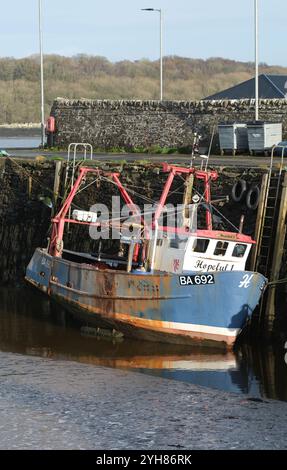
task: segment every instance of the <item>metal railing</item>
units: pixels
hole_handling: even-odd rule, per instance
[[[70,143],[68,149],[67,161],[66,166],[65,179],[64,183],[65,193],[68,194],[68,185],[71,189],[73,187],[75,178],[75,173],[78,150],[80,149],[84,151],[83,156],[79,161],[86,161],[88,157],[91,161],[93,158],[93,148],[91,144],[87,143]],[[72,165],[71,178],[69,182],[68,181],[69,175],[69,171]],[[69,219],[71,216],[71,207],[69,210]],[[67,228],[68,232],[70,228],[70,224],[68,224]],[[71,154],[73,154],[72,161],[71,158]]]
[[[66,168],[65,179],[65,187],[66,189],[67,185],[69,174],[70,167],[72,166],[71,179],[71,187],[73,186],[75,177],[75,170],[77,157],[79,149],[79,148],[84,151],[82,160],[88,160],[88,156],[91,161],[93,158],[93,148],[91,144],[87,143],[70,143],[68,148],[68,152]],[[72,160],[72,164],[71,161],[71,154],[73,154]]]

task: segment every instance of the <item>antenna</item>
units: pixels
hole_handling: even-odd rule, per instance
[[[208,155],[207,156],[203,155],[199,155],[202,156],[200,157],[205,159],[205,166],[204,170],[206,171],[208,166],[210,156],[213,142],[214,137],[215,133],[215,123],[213,126],[211,138],[208,151]],[[201,167],[202,170],[203,168],[203,166],[204,160],[202,160]]]

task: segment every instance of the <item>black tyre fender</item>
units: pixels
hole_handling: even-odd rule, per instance
[[[241,179],[240,179],[233,185],[231,193],[232,200],[235,202],[239,202],[242,201],[242,200],[245,195],[247,191],[247,184],[245,180]]]
[[[258,206],[260,194],[260,188],[257,186],[251,186],[246,195],[246,205],[248,209],[252,210],[256,210]]]

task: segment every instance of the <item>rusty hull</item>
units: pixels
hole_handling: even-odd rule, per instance
[[[92,265],[76,263],[49,255],[45,250],[37,249],[27,269],[26,280],[57,300],[74,315],[92,325],[119,330],[126,336],[151,341],[200,345],[230,349],[234,343],[237,335],[259,301],[265,281],[264,277],[257,273],[249,273],[250,285],[239,288],[247,272],[222,272],[214,273],[215,283],[210,285],[180,286],[178,275],[159,272],[142,274],[109,269],[101,270]]]

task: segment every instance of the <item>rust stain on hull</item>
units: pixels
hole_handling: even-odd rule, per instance
[[[169,343],[181,345],[200,346],[209,346],[216,349],[225,350],[231,350],[236,338],[227,338],[226,336],[195,332],[190,332],[183,330],[169,328],[164,324],[167,322],[133,318],[126,314],[102,312],[101,307],[90,307],[75,301],[71,301],[57,295],[52,296],[78,318],[100,327],[105,328],[117,329],[122,332],[125,336],[136,339],[140,339],[146,341]]]
[[[44,251],[39,249],[35,253],[27,269],[27,281],[59,301],[76,316],[99,327],[116,329],[129,337],[152,341],[179,344],[200,345],[231,349],[248,315],[254,308],[260,296],[264,278],[258,274],[242,272],[222,272],[214,273],[214,283],[198,286],[182,286],[179,281],[179,276],[160,272],[142,274],[119,271],[110,269],[102,270],[84,263],[80,264],[57,258],[53,258]],[[241,287],[242,281],[248,277],[250,286]],[[39,275],[44,272],[45,276]]]

